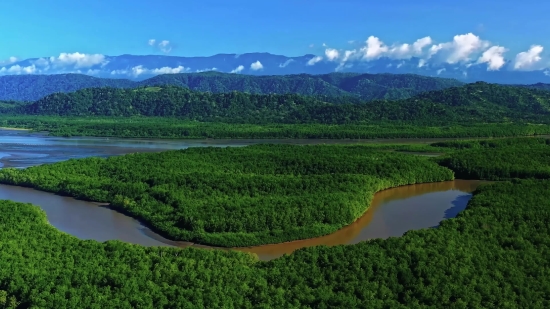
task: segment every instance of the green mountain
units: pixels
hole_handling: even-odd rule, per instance
[[[550,122],[550,92],[534,89],[504,86],[479,82],[449,89],[423,93],[412,98],[394,101],[378,100],[357,104],[338,104],[327,102],[317,97],[294,94],[254,94],[239,92],[215,93],[194,91],[187,88],[173,86],[151,87],[142,87],[134,89],[100,88],[89,88],[70,93],[58,93],[50,95],[27,105],[3,108],[4,113],[35,115],[80,116],[117,116],[122,117],[135,116],[178,117],[183,119],[204,121],[246,123],[321,123],[330,124],[384,122],[412,122],[428,124],[455,122],[459,123],[518,121],[544,123]]]
[[[410,74],[370,74],[336,73],[321,75],[310,75],[306,74],[292,75],[257,76],[213,72],[170,74],[156,76],[146,80],[138,82],[122,79],[112,79],[98,78],[79,74],[0,76],[0,100],[34,101],[50,94],[61,92],[71,92],[87,88],[103,87],[120,88],[133,88],[143,86],[179,86],[198,91],[218,93],[236,91],[257,94],[281,94],[294,93],[304,95],[319,96],[334,103],[365,101],[380,99],[391,100],[404,99],[426,91],[439,90],[463,85],[463,83],[453,79],[436,78]]]

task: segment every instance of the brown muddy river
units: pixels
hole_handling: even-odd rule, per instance
[[[383,191],[376,194],[372,204],[366,214],[354,223],[333,234],[317,238],[280,244],[238,249],[244,251],[257,253],[262,260],[268,260],[307,246],[351,244],[370,239],[400,236],[406,231],[411,230],[434,227],[443,219],[453,217],[466,206],[471,194],[481,182],[457,180],[446,182],[406,186]],[[0,162],[5,167],[24,168],[30,166],[75,158],[94,156],[104,157],[136,152],[148,152],[195,147],[215,146],[219,147],[234,146],[242,146],[261,143],[281,143],[304,144],[327,143],[353,143],[365,141],[341,140],[179,140],[156,140],[93,138],[60,138],[9,130],[0,130]],[[0,185],[0,198],[21,202],[31,203],[41,207],[47,214],[49,222],[58,229],[82,239],[91,239],[99,241],[118,240],[148,246],[172,246],[185,247],[189,246],[204,247],[187,243],[179,243],[167,240],[151,231],[136,220],[104,207],[99,207],[96,203],[81,201],[31,189],[4,185]],[[376,142],[415,142],[425,143],[439,141],[444,139],[420,139],[418,140],[380,140]]]

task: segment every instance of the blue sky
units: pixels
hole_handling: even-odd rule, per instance
[[[169,0],[103,0],[89,1],[59,0],[4,0],[1,5],[0,34],[3,43],[0,52],[0,60],[15,56],[19,59],[58,55],[63,52],[98,53],[109,55],[162,53],[159,49],[147,45],[148,39],[168,40],[173,48],[169,54],[187,56],[204,56],[220,53],[240,53],[262,51],[293,56],[309,53],[323,54],[322,42],[334,48],[346,48],[349,40],[364,42],[372,34],[387,44],[412,42],[428,35],[437,43],[452,41],[453,36],[471,32],[492,43],[504,46],[513,54],[526,50],[535,43],[550,48],[550,2],[538,0],[508,1],[461,0],[457,1],[426,0],[422,1],[396,0],[373,1],[363,0],[315,1],[293,0],[262,1],[254,0],[203,0],[199,1]]]

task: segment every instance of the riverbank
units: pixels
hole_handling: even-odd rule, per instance
[[[17,202],[30,203],[39,207],[46,213],[49,223],[57,229],[83,240],[89,239],[99,241],[117,240],[144,246],[169,246],[181,248],[192,248],[239,251],[253,254],[263,261],[271,260],[303,248],[322,245],[331,246],[355,244],[367,240],[401,236],[406,232],[436,226],[443,220],[453,217],[461,210],[465,208],[473,191],[485,182],[462,180],[454,180],[443,182],[408,185],[380,191],[375,194],[364,215],[351,224],[331,234],[315,238],[275,244],[234,248],[215,247],[188,242],[174,241],[165,238],[155,233],[138,220],[123,214],[103,203],[89,202],[29,188],[7,185],[0,185],[0,199],[7,199]]]
[[[353,222],[364,214],[375,192],[388,188],[408,184],[452,180],[453,172],[424,157],[375,150],[367,146],[317,145],[304,146],[282,145],[256,145],[245,147],[219,148],[194,148],[150,154],[145,153],[113,157],[108,159],[90,158],[60,162],[22,170],[0,169],[0,181],[7,184],[20,185],[87,200],[110,203],[114,208],[146,223],[152,230],[169,239],[225,247],[251,246],[312,238],[332,233]],[[186,205],[183,209],[171,205]]]

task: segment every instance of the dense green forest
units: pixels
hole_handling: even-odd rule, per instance
[[[121,117],[138,116],[175,117],[185,120],[234,123],[259,124],[283,123],[290,124],[317,123],[324,124],[375,124],[379,123],[431,125],[486,123],[519,122],[550,123],[550,91],[502,86],[484,83],[475,83],[443,90],[423,93],[412,98],[398,101],[374,101],[358,104],[336,104],[323,101],[319,98],[292,94],[273,94],[265,95],[236,92],[224,93],[197,92],[185,88],[172,86],[162,87],[147,87],[132,89],[100,88],[89,88],[67,94],[59,93],[50,95],[30,104],[13,108],[7,107],[2,108],[3,114],[16,114],[50,116],[102,116]]]
[[[446,142],[434,144],[433,146],[440,147],[454,148],[459,150],[449,153],[448,155],[438,159],[440,164],[454,170],[457,178],[466,179],[479,179],[498,180],[516,178],[550,179],[550,139],[503,139],[503,140],[468,142]],[[525,151],[521,148],[529,149],[529,151]]]
[[[219,93],[236,91],[257,94],[285,94],[292,93],[311,96],[331,97],[331,100],[337,100],[340,96],[349,100],[360,99],[366,101],[378,99],[394,100],[408,98],[424,91],[439,90],[464,84],[458,80],[423,76],[410,74],[372,74],[334,73],[322,75],[315,75],[301,74],[295,75],[257,76],[212,72],[196,73],[168,74],[156,76],[146,80],[138,82],[122,79],[113,79],[99,78],[78,74],[40,75],[22,75],[0,76],[0,100],[34,101],[51,94],[61,92],[65,93],[87,88],[105,87],[118,88],[133,88],[143,86],[179,86],[198,91]]]
[[[226,247],[248,246],[310,238],[331,233],[353,222],[365,212],[374,193],[380,190],[401,185],[454,179],[452,171],[419,157],[396,153],[382,153],[365,146],[325,146],[259,145],[261,146],[217,148],[195,148],[161,153],[135,154],[119,157],[73,160],[23,169],[0,169],[0,182],[37,188],[43,190],[99,202],[109,202],[114,208],[138,218],[160,233],[172,239]]]
[[[58,231],[48,223],[44,212],[31,205],[4,201],[0,203],[0,290],[20,301],[20,308],[308,308],[550,308],[550,227],[547,223],[550,219],[550,179],[517,179],[483,186],[477,189],[467,208],[454,219],[444,220],[439,227],[409,232],[401,237],[370,241],[346,246],[305,248],[269,262],[261,262],[244,253],[213,250],[144,247],[111,241],[104,243],[80,240]],[[488,173],[484,177],[488,179],[502,176],[501,164],[493,158],[494,154],[512,151],[516,154],[508,158],[509,164],[529,172],[535,167],[543,171],[548,168],[548,141],[541,139],[504,139],[502,140],[440,143],[431,146],[463,159],[471,150],[483,154]],[[404,157],[378,153],[380,159],[400,158],[385,165],[369,162],[365,166],[378,166],[383,174],[387,168],[398,174]],[[95,176],[96,168],[85,159],[66,163],[67,175],[74,175],[69,166]],[[358,163],[375,155],[372,149],[353,146],[348,160]],[[34,168],[52,172],[28,180],[28,185],[61,176],[53,170],[60,163]],[[420,165],[429,166],[440,160],[409,156]],[[329,169],[345,170],[349,166],[346,160],[335,160]],[[424,173],[424,168],[412,168],[410,176],[418,177]],[[205,172],[212,168],[212,160],[199,163]],[[279,148],[279,146],[251,146],[256,151]],[[169,159],[174,154],[191,154],[183,152],[167,152],[161,157]],[[534,165],[525,159],[529,153],[540,164]],[[229,165],[238,166],[240,160],[236,158],[225,162]],[[23,171],[9,170],[9,174],[32,175]],[[204,150],[195,151],[226,153],[226,149]],[[268,160],[261,160],[254,164],[269,167]],[[346,151],[343,146],[336,146],[334,154]],[[139,155],[128,155],[125,159],[146,158]],[[107,174],[120,168],[115,166],[103,172]],[[75,179],[67,177],[66,187]],[[321,167],[308,166],[313,171]]]
[[[185,121],[175,118],[145,117],[78,117],[42,116],[0,116],[0,127],[28,128],[37,131],[47,131],[50,135],[67,137],[74,136],[86,136],[140,138],[204,139],[208,138],[225,139],[365,139],[388,138],[392,139],[401,138],[454,138],[477,137],[500,137],[541,135],[550,134],[550,125],[510,124],[485,124],[430,126],[383,124],[378,125],[358,124],[331,125],[315,124],[244,124],[214,123],[191,121]]]

